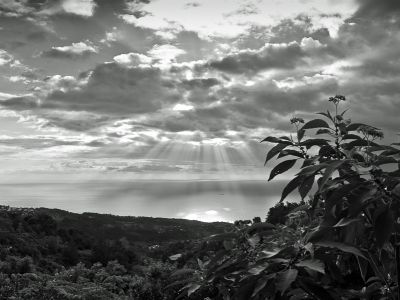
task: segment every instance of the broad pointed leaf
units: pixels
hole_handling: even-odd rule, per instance
[[[329,111],[327,110],[326,114],[325,112],[320,112],[316,114],[318,114],[322,115],[328,118],[333,121],[333,119]]]
[[[285,172],[291,168],[293,167],[297,160],[298,159],[294,159],[290,160],[287,160],[280,163],[272,169],[268,181],[272,180],[274,177]]]
[[[307,195],[311,189],[314,183],[315,177],[315,175],[310,175],[312,176],[308,176],[302,183],[299,188],[299,192],[302,199],[304,199]]]
[[[297,176],[289,182],[285,187],[282,192],[281,198],[279,202],[281,202],[294,190],[301,184],[304,179],[305,178],[301,176]]]
[[[321,129],[317,130],[316,134],[318,135],[321,134],[329,134],[332,132],[328,129]]]
[[[361,220],[357,218],[342,218],[338,223],[333,226],[336,227],[344,227],[355,222],[357,222]]]
[[[277,279],[276,286],[277,290],[281,292],[281,294],[285,294],[284,293],[296,279],[298,274],[298,270],[294,269],[289,269],[285,271],[278,274]]]
[[[282,143],[287,145],[291,145],[293,144],[288,137],[284,136],[279,138],[273,136],[269,136],[260,141],[260,143],[264,142],[277,143]]]
[[[351,139],[356,140],[362,139],[359,135],[353,134],[346,134],[342,136],[342,139],[345,140]]]
[[[374,128],[375,129],[379,129],[368,125],[367,125],[360,123],[353,123],[347,126],[347,131],[356,131],[361,127],[365,126]]]
[[[303,130],[307,129],[320,128],[329,128],[329,126],[327,122],[321,119],[315,119],[306,123],[301,129]]]
[[[329,165],[325,163],[323,163],[321,164],[308,166],[301,169],[301,170],[298,174],[298,175],[307,176],[315,174],[321,170],[327,167]]]
[[[319,184],[319,189],[321,192],[321,190],[327,182],[333,173],[342,165],[348,162],[347,160],[341,160],[339,161],[335,161],[327,166],[323,176]]]
[[[295,265],[299,267],[304,267],[309,269],[315,271],[325,274],[325,266],[323,262],[319,260],[315,259],[309,259],[301,261]]]
[[[193,283],[194,284],[192,284],[188,286],[188,290],[187,292],[188,296],[189,296],[198,290],[201,286],[201,285]]]
[[[327,145],[328,143],[329,142],[325,139],[309,139],[300,143],[301,146],[305,146],[308,149],[312,147],[312,146],[316,146]]]
[[[301,152],[294,150],[290,149],[286,149],[284,150],[283,150],[279,153],[278,158],[280,158],[290,155],[295,156],[301,158],[303,158],[303,154]]]
[[[350,253],[363,258],[366,259],[366,258],[362,252],[357,248],[351,245],[346,244],[337,242],[327,241],[319,241],[314,243],[315,245],[325,247],[331,248],[335,248],[347,253]]]
[[[271,148],[269,152],[267,154],[266,159],[264,165],[265,166],[269,160],[276,156],[282,150],[288,146],[280,143]]]
[[[299,142],[303,139],[305,132],[305,130],[303,129],[299,129],[297,133],[297,137]]]
[[[252,297],[256,296],[266,285],[268,282],[268,280],[264,278],[260,278],[257,282],[255,286],[254,290],[251,296]]]

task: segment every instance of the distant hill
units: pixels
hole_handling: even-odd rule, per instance
[[[60,210],[40,208],[35,211],[38,213],[44,213],[53,217],[57,222],[59,226],[82,230],[93,235],[98,235],[102,238],[106,239],[111,238],[115,239],[124,237],[133,242],[157,243],[174,241],[178,240],[197,239],[214,234],[220,233],[232,227],[230,223],[219,222],[207,223],[193,220],[161,218],[143,217],[119,216],[106,214],[88,213],[78,214]]]

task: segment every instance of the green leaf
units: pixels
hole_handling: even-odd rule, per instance
[[[327,110],[326,114],[325,112],[320,112],[316,114],[318,114],[322,115],[328,118],[333,121],[333,119],[329,111]]]
[[[357,131],[359,128],[364,126],[373,128],[374,129],[379,129],[368,125],[367,125],[360,123],[353,123],[351,124],[346,127],[347,131]]]
[[[309,139],[300,143],[300,146],[304,146],[308,149],[312,147],[313,146],[317,146],[328,145],[328,140],[324,139]]]
[[[332,132],[328,129],[321,129],[317,130],[316,134],[318,135],[321,134],[329,134]]]
[[[353,246],[346,244],[337,242],[329,241],[320,241],[313,243],[318,246],[331,248],[335,248],[347,253],[350,253],[357,256],[367,259],[361,251],[357,248]]]
[[[342,136],[343,141],[344,140],[351,139],[355,140],[353,139],[357,140],[362,139],[359,135],[353,134],[346,134]]]
[[[297,160],[298,159],[294,159],[290,160],[287,160],[280,163],[272,169],[268,181],[272,180],[274,177],[285,172],[291,168],[293,167]]]
[[[198,290],[201,286],[201,285],[194,283],[192,285],[191,283],[188,287],[187,293],[188,295],[189,296]]]
[[[320,273],[325,274],[325,266],[323,262],[319,260],[315,259],[305,259],[307,260],[303,260],[296,264],[296,266],[300,267],[304,267],[314,271],[316,271]]]
[[[175,261],[182,257],[182,254],[177,254],[169,256],[169,259],[173,261]]]
[[[301,129],[301,130],[317,128],[329,128],[329,126],[327,122],[321,119],[315,119],[306,123]]]
[[[301,184],[304,179],[305,178],[301,176],[297,176],[289,182],[285,187],[282,192],[281,198],[279,202],[281,202],[295,189]]]
[[[290,149],[286,149],[284,150],[283,150],[279,153],[278,158],[280,158],[290,155],[295,156],[301,158],[303,158],[303,154],[301,152],[294,150]]]
[[[269,265],[268,263],[263,263],[265,264],[258,265],[253,267],[248,270],[249,273],[253,275],[258,275],[264,271]]]
[[[278,273],[276,285],[277,290],[281,292],[281,294],[282,296],[285,292],[296,279],[298,274],[298,270],[294,269],[289,269],[285,271]]]
[[[344,227],[355,222],[357,222],[361,220],[357,218],[343,218],[341,219],[340,219],[338,223],[333,226],[336,227]]]
[[[385,157],[379,156],[381,157],[378,157],[377,161],[374,162],[374,164],[378,166],[386,164],[398,163],[398,160],[394,159],[396,158],[390,157]]]
[[[374,227],[375,231],[374,231],[378,247],[381,247],[389,240],[392,233],[394,229],[394,217],[392,212],[389,206],[388,205],[383,207],[382,207],[375,212],[374,217]]]
[[[303,139],[305,132],[305,130],[303,129],[299,129],[297,133],[297,137],[299,142]]]
[[[315,177],[315,175],[310,175],[312,176],[308,176],[301,184],[299,188],[299,192],[302,199],[304,199],[307,195],[311,189],[314,183]]]
[[[279,143],[280,143],[280,139],[276,137],[270,136],[267,137],[260,141],[260,143],[264,142]]]
[[[293,144],[288,137],[281,137],[279,138],[271,136],[269,136],[260,141],[260,143],[264,142],[277,143],[282,143],[287,145],[291,145]]]
[[[361,276],[365,282],[367,274],[368,266],[368,261],[357,256],[356,258],[358,263],[359,268]]]
[[[287,136],[282,136],[278,138],[281,138],[279,139],[290,141],[291,143],[291,139]]]
[[[322,164],[308,166],[301,169],[299,173],[296,175],[308,176],[316,174],[316,173],[325,168],[329,165],[325,163],[320,163]]]
[[[348,133],[346,125],[343,123],[339,123],[338,125],[337,123],[338,129],[339,127],[340,132],[342,135],[346,135]]]
[[[278,144],[276,145],[270,149],[270,150],[267,154],[266,159],[264,165],[265,166],[269,160],[276,156],[282,150],[288,146],[284,144]]]
[[[268,283],[268,279],[262,278],[260,278],[257,282],[255,286],[254,290],[251,296],[251,297],[255,297],[266,285]]]
[[[324,186],[327,182],[333,173],[334,172],[343,164],[349,162],[346,160],[342,160],[338,161],[335,161],[327,166],[323,176],[319,184],[319,191],[321,191]]]
[[[357,139],[359,140],[354,140],[348,143],[341,145],[347,149],[352,149],[354,147],[359,147],[372,146],[376,146],[377,144],[373,142],[370,141],[369,143],[368,141],[361,139]]]
[[[331,195],[327,198],[326,203],[326,210],[329,211],[333,208],[332,207],[339,203],[343,200],[343,197],[347,196],[349,193],[359,186],[360,182],[355,182],[353,183],[347,184],[336,188]]]

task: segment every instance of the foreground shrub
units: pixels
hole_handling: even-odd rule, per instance
[[[295,135],[277,137],[269,136],[261,141],[275,145],[267,153],[266,164],[276,157],[279,161],[272,169],[269,180],[297,166],[299,170],[282,191],[281,202],[296,189],[302,200],[309,196],[310,201],[292,210],[291,220],[295,220],[295,226],[279,225],[284,221],[278,218],[274,223],[257,223],[253,224],[237,223],[236,231],[211,237],[206,243],[218,243],[219,250],[210,252],[198,260],[199,268],[181,271],[192,276],[181,281],[180,297],[194,299],[206,288],[218,290],[215,299],[399,299],[400,247],[398,234],[399,230],[400,176],[400,155],[399,144],[381,145],[377,141],[383,138],[383,132],[372,126],[353,122],[345,118],[346,111],[340,111],[340,104],[346,100],[343,95],[329,98],[335,110],[318,113],[323,117],[306,122],[296,117],[290,120],[296,130]]]

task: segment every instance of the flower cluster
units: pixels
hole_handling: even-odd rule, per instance
[[[304,119],[302,118],[294,117],[290,119],[291,124],[296,124],[305,123]]]
[[[329,102],[333,102],[335,105],[339,103],[341,101],[346,101],[346,100],[345,96],[339,95],[337,95],[333,97],[329,97]]]
[[[373,138],[374,139],[378,139],[376,138],[382,139],[384,136],[383,132],[374,127],[365,125],[366,126],[360,126],[357,131],[363,134],[364,136]]]

